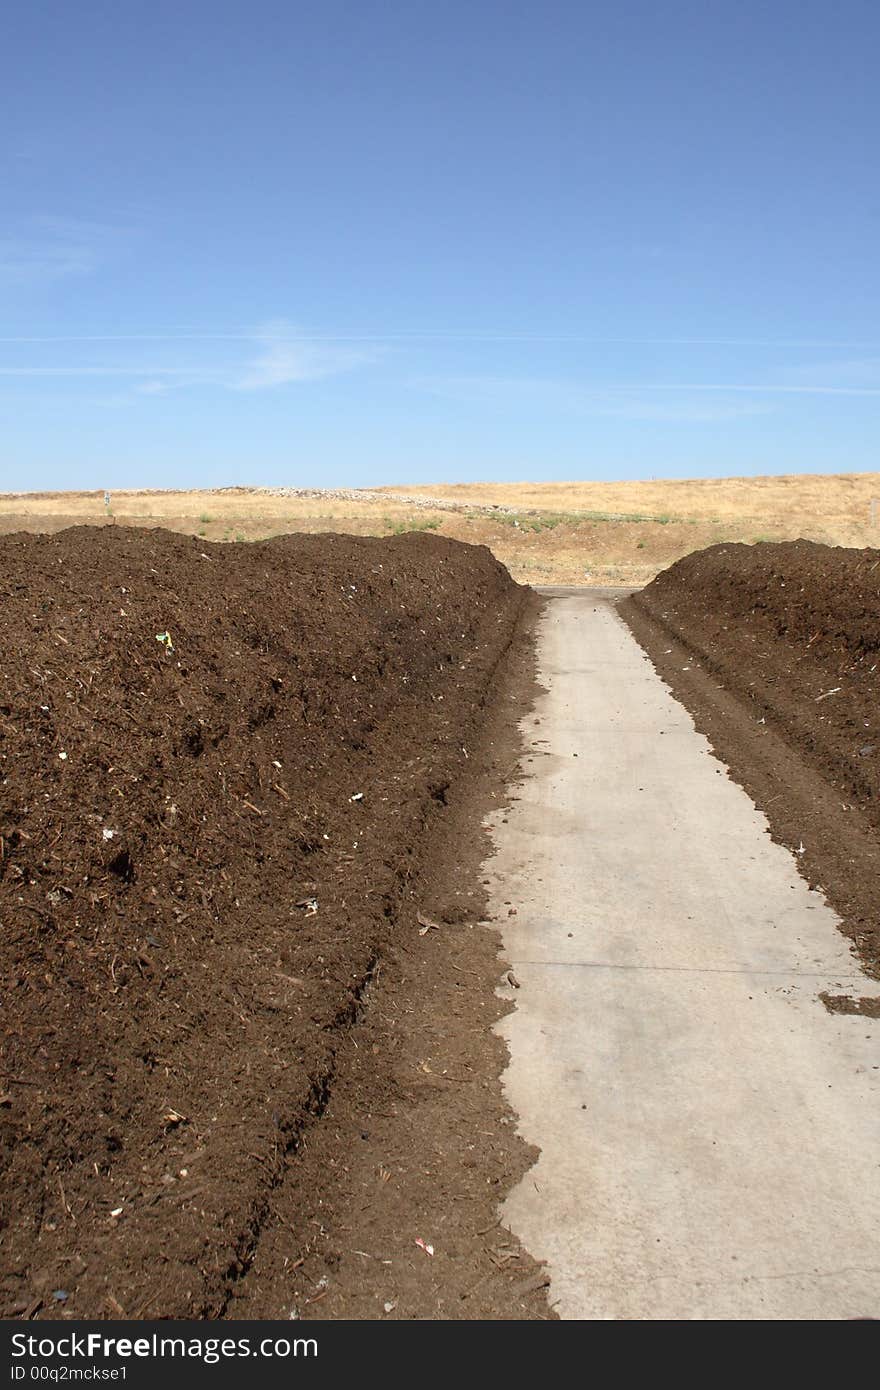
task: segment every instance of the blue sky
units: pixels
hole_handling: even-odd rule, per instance
[[[610,478],[876,469],[880,463],[880,183],[878,179],[880,6],[855,0],[619,1],[612,3],[374,0],[61,3],[50,1],[5,10],[0,84],[0,489],[263,484],[336,485],[477,479]]]

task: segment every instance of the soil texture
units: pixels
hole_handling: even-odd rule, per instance
[[[487,1029],[505,1005],[486,987],[500,969],[495,934],[479,924],[476,833],[452,888],[449,847],[503,784],[525,688],[511,702],[505,685],[512,649],[524,642],[530,600],[486,549],[419,533],[378,540],[338,536],[287,536],[256,544],[217,545],[159,530],[78,527],[53,535],[0,537],[0,975],[3,997],[0,1126],[3,1155],[0,1314],[9,1317],[225,1317],[239,1305],[251,1316],[290,1316],[300,1293],[277,1273],[335,1253],[339,1231],[314,1215],[324,1198],[342,1212],[336,1171],[368,1153],[375,1096],[404,1117],[390,1151],[370,1152],[383,1192],[394,1191],[393,1173],[425,1165],[419,1145],[446,1146],[443,1182],[427,1185],[439,1219],[455,1202],[443,1189],[453,1168],[473,1160],[484,1192],[468,1209],[476,1222],[529,1160],[504,1111]],[[542,1315],[541,1275],[526,1257],[504,1247],[488,1274],[518,1264],[502,1316]],[[426,999],[424,1046],[411,1026],[403,1069],[394,1009],[415,1010],[414,998]],[[451,1064],[460,1078],[456,1111],[431,1116],[433,1090],[448,1091]],[[425,1254],[409,1228],[397,1235],[427,1267],[438,1268],[455,1253]],[[383,1305],[336,1305],[336,1316],[383,1315]],[[443,1292],[429,1291],[436,1316],[458,1316]],[[431,1316],[417,1291],[401,1315]],[[455,962],[473,982],[460,1003]],[[439,924],[420,935],[419,910]],[[283,1227],[290,1249],[268,1248]],[[487,1134],[474,1136],[484,1098]]]

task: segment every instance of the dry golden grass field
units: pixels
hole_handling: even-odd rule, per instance
[[[723,541],[755,542],[803,537],[832,544],[861,547],[880,543],[880,526],[872,502],[880,497],[880,473],[606,483],[476,483],[352,490],[315,490],[236,488],[192,491],[114,491],[107,508],[102,491],[0,494],[0,531],[54,531],[77,524],[161,526],[214,541],[253,540],[282,533],[335,531],[363,535],[382,535],[419,528],[489,547],[518,580],[534,583],[641,585],[684,554]]]

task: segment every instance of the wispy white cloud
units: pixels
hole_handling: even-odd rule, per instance
[[[18,238],[0,238],[0,284],[6,287],[43,283],[73,275],[87,274],[94,269],[95,259],[91,249],[84,245],[57,243],[45,240]]]
[[[660,422],[717,422],[766,413],[772,408],[767,404],[753,401],[731,401],[698,396],[683,390],[677,399],[666,400],[640,383],[605,385],[539,378],[514,378],[495,376],[424,378],[414,384],[442,397],[470,403],[494,406],[507,411],[529,406],[549,412]]]
[[[384,351],[375,345],[368,348],[304,341],[296,336],[296,330],[284,320],[261,326],[240,338],[254,346],[253,354],[237,354],[237,360],[212,363],[201,361],[188,364],[164,364],[155,360],[156,353],[147,362],[95,363],[70,361],[60,364],[0,364],[0,377],[25,378],[128,378],[138,382],[131,389],[140,395],[161,395],[170,390],[209,386],[234,391],[259,391],[307,382],[338,375],[377,361]],[[154,337],[145,337],[143,341],[162,341]]]
[[[793,386],[804,386],[816,381],[825,382],[828,390],[835,388],[853,390],[860,388],[880,388],[880,356],[871,356],[793,366],[783,372],[785,381]]]
[[[766,397],[791,395],[880,397],[880,387],[826,384],[702,382],[622,382],[596,383],[534,378],[475,375],[456,377],[425,377],[410,384],[448,398],[512,408],[530,403],[544,408],[639,419],[713,421],[768,413],[772,408]],[[724,397],[749,398],[730,400]]]
[[[439,396],[478,403],[518,404],[531,403],[550,408],[618,414],[635,413],[638,399],[641,414],[667,418],[729,418],[736,414],[764,413],[769,407],[755,402],[695,404],[693,398],[733,397],[806,396],[880,397],[880,377],[876,386],[819,383],[639,382],[583,383],[535,378],[476,375],[413,378],[408,385]],[[170,389],[210,385],[236,391],[253,391],[306,382],[344,373],[378,361],[380,353],[314,349],[291,339],[268,343],[252,361],[226,367],[204,365],[118,364],[0,365],[0,378],[130,378],[140,382],[134,389],[140,394],[157,395]],[[649,397],[678,396],[678,404],[649,403]]]
[[[68,364],[57,366],[10,366],[0,365],[0,375],[28,377],[55,376],[132,376],[141,377],[145,375],[184,376],[193,376],[193,368],[176,368],[151,365],[146,367],[141,366],[87,365]]]
[[[676,423],[716,423],[769,414],[773,407],[765,402],[747,401],[712,400],[708,398],[696,398],[684,392],[679,399],[666,399],[656,395],[647,396],[635,390],[631,392],[610,393],[604,396],[600,392],[586,398],[585,411],[590,414],[624,419]]]
[[[279,320],[262,326],[252,335],[262,349],[234,383],[237,389],[245,391],[259,390],[314,380],[347,372],[375,361],[380,354],[377,348],[355,348],[298,337],[293,326],[285,321]]]
[[[163,394],[167,392],[169,388],[168,381],[154,380],[141,381],[134,389],[138,394],[151,396]]]
[[[130,233],[124,228],[78,219],[47,217],[33,218],[18,228],[15,234],[0,238],[0,285],[8,288],[33,286],[72,276],[82,276],[94,272],[111,249]]]
[[[819,339],[761,339],[726,337],[612,337],[573,333],[559,334],[528,332],[419,330],[348,333],[301,330],[282,322],[267,335],[274,342],[290,341],[300,344],[365,343],[383,345],[400,342],[430,343],[522,343],[599,346],[698,346],[753,347],[771,349],[879,349],[880,342]],[[184,341],[219,342],[253,342],[261,330],[231,328],[225,331],[209,331],[174,329],[163,332],[148,332],[59,335],[0,335],[0,344],[27,344],[118,342],[136,343]],[[828,370],[844,369],[847,363],[831,363]]]
[[[875,387],[852,385],[838,385],[812,382],[801,384],[764,383],[643,383],[637,388],[630,384],[615,383],[608,386],[607,390],[627,390],[636,389],[660,392],[742,393],[749,394],[875,396],[880,396],[880,383]]]

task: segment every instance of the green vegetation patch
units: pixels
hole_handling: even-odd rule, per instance
[[[418,532],[438,530],[441,524],[441,520],[436,518],[416,519],[404,521],[395,521],[386,516],[383,520],[383,525],[386,530],[394,534],[401,534],[414,531]]]
[[[576,512],[527,512],[469,513],[468,519],[485,519],[488,514],[498,522],[524,531],[539,532],[543,530],[551,530],[563,525],[575,527],[586,522],[612,522],[668,524],[676,518],[668,514],[655,515],[630,513],[616,513],[596,511]]]

